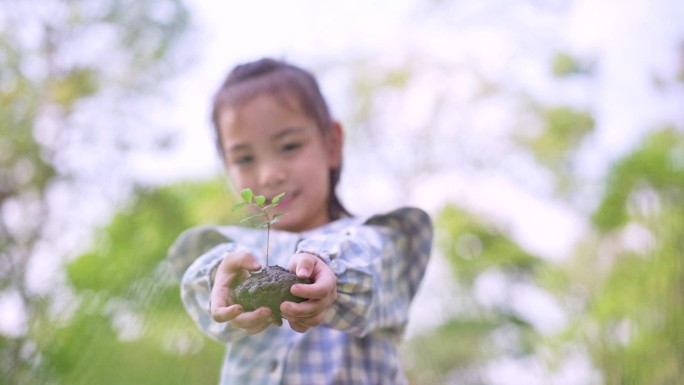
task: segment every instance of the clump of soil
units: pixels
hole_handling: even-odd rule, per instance
[[[252,275],[240,283],[234,290],[234,302],[241,305],[245,311],[252,311],[263,306],[270,308],[276,320],[280,321],[282,318],[280,311],[280,304],[286,301],[290,301],[299,303],[307,299],[293,295],[290,291],[291,286],[297,283],[301,283],[310,284],[312,280],[299,278],[293,273],[280,266],[273,265],[251,274]]]

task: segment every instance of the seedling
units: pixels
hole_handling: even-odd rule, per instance
[[[266,228],[267,232],[266,245],[266,266],[258,272],[251,273],[250,276],[237,285],[234,290],[234,302],[241,305],[248,312],[264,306],[270,308],[275,319],[279,322],[282,318],[279,307],[285,301],[301,302],[307,300],[292,294],[290,290],[292,285],[299,283],[311,284],[311,280],[307,278],[299,278],[293,273],[280,266],[272,266],[268,265],[270,233],[271,226],[278,222],[283,213],[271,213],[285,193],[278,194],[268,204],[266,197],[262,195],[255,195],[251,189],[247,188],[241,191],[243,201],[233,206],[233,211],[248,207],[253,208],[257,213],[246,218],[241,221],[261,220],[255,227],[260,228]]]
[[[253,191],[249,188],[246,188],[241,191],[241,195],[243,201],[233,206],[232,211],[236,211],[245,207],[250,207],[256,210],[257,213],[241,220],[241,223],[254,220],[262,219],[262,221],[255,226],[258,228],[266,228],[267,232],[266,247],[266,266],[268,266],[270,231],[271,226],[279,221],[279,218],[285,215],[284,213],[272,213],[271,210],[274,209],[285,194],[284,192],[277,195],[267,204],[265,195],[254,195]]]

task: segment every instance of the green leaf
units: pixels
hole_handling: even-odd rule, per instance
[[[284,192],[277,195],[272,199],[271,204],[272,205],[274,205],[278,203],[285,194]]]
[[[235,205],[231,208],[231,211],[234,212],[243,208],[248,205],[248,202],[242,202]]]
[[[264,206],[265,204],[266,199],[264,195],[257,195],[259,196],[254,196],[254,199],[256,203],[260,206]]]
[[[239,222],[245,222],[262,217],[264,215],[262,214],[256,214],[243,219]]]
[[[241,195],[244,200],[244,201],[249,203],[252,202],[253,197],[254,195],[251,189],[250,188],[246,188],[241,191]]]

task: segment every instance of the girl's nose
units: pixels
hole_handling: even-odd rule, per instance
[[[286,174],[284,165],[279,161],[274,159],[274,160],[263,162],[260,172],[260,184],[264,187],[268,189],[272,189],[277,187],[284,183],[286,179]]]

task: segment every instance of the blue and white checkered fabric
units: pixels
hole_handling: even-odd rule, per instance
[[[320,256],[336,274],[338,297],[323,325],[298,334],[285,324],[281,327],[271,327],[253,337],[227,323],[215,323],[209,313],[210,273],[228,251],[248,250],[264,265],[265,231],[236,227],[203,226],[190,229],[181,234],[169,251],[169,261],[181,282],[181,296],[187,311],[204,333],[226,345],[227,349],[220,383],[242,385],[293,384],[300,385],[355,384],[406,384],[407,380],[401,369],[397,349],[407,323],[409,306],[423,277],[430,253],[433,231],[430,219],[421,209],[403,208],[384,215],[378,215],[367,219],[345,218],[305,233],[271,232],[270,262],[286,267],[293,254],[304,251]]]

